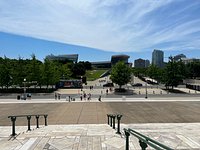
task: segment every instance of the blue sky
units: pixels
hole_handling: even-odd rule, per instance
[[[183,53],[188,57],[192,57],[199,58],[200,54],[200,0],[86,0],[82,1],[74,0],[24,0],[0,0],[0,57],[6,55],[7,57],[16,58],[20,56],[28,59],[33,52],[38,59],[42,60],[47,54],[65,54],[78,53],[80,60],[98,61],[110,59],[111,55],[116,54],[127,54],[131,56],[130,62],[138,58],[151,59],[151,54],[154,49],[162,49],[165,53],[165,57],[176,54]]]

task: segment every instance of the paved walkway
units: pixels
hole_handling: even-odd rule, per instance
[[[199,150],[200,148],[200,123],[191,123],[189,124],[122,124],[121,127],[122,135],[116,134],[116,130],[112,129],[109,125],[104,124],[94,125],[96,124],[76,125],[51,125],[37,129],[32,128],[32,131],[26,131],[28,127],[22,126],[16,127],[17,136],[13,137],[9,136],[11,132],[11,127],[3,126],[5,127],[0,127],[0,145],[1,145],[0,149],[5,150],[125,150],[125,139],[123,131],[123,128],[131,128],[137,131],[174,149],[186,150],[190,149]],[[130,149],[133,150],[141,149],[138,142],[137,138],[133,136],[130,136]],[[149,146],[148,149],[152,149]]]
[[[110,100],[101,102],[93,101],[95,102],[84,101],[80,102],[72,102],[57,100],[55,103],[55,100],[48,101],[44,100],[26,100],[28,101],[20,100],[15,100],[15,102],[2,102],[0,105],[0,125],[10,125],[10,119],[7,117],[11,115],[34,114],[49,114],[48,120],[49,124],[53,125],[68,124],[101,124],[106,123],[106,114],[114,113],[123,115],[122,122],[127,124],[134,123],[189,123],[200,122],[200,102],[198,98],[194,98],[186,101],[184,98],[176,98],[175,100],[171,99],[151,99],[153,100],[145,99],[136,99],[122,100],[122,99],[118,101],[115,99]],[[16,124],[19,125],[26,125],[27,123],[26,118],[18,118]],[[31,121],[35,122],[35,117]]]
[[[96,100],[88,101],[81,101],[69,102],[64,99],[59,100],[49,99],[15,100],[17,99],[1,99],[0,102],[0,127],[0,150],[71,150],[125,150],[125,139],[124,134],[120,135],[115,134],[116,130],[112,129],[107,123],[106,113],[118,113],[123,115],[122,119],[121,132],[123,128],[131,128],[160,142],[174,149],[186,150],[191,149],[196,150],[200,150],[200,97],[191,97],[186,100],[184,98],[179,97],[175,98],[153,98],[149,99],[139,98],[117,98],[111,99],[105,98],[102,103]],[[49,126],[46,127],[42,126],[38,129],[35,129],[35,118],[31,118],[32,131],[27,132],[27,122],[26,118],[17,118],[16,124],[17,124],[16,130],[17,136],[14,138],[9,136],[11,133],[10,119],[6,118],[10,115],[23,114],[33,114],[37,113],[49,113],[48,120]],[[137,138],[130,136],[130,149],[140,149]],[[40,125],[44,122],[42,116],[40,119]]]

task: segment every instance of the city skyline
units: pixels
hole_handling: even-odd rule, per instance
[[[0,29],[0,56],[3,57],[4,55],[11,58],[16,58],[20,56],[23,58],[29,58],[32,53],[36,55],[38,59],[43,60],[46,55],[52,54],[56,55],[61,54],[68,54],[79,53],[80,60],[97,61],[101,61],[109,59],[111,55],[120,54],[126,54],[131,56],[130,60],[131,62],[139,58],[151,60],[151,54],[154,49],[159,49],[165,52],[165,60],[171,55],[184,54],[189,58],[198,58],[200,55],[199,35],[200,27],[200,8],[200,1],[191,0],[193,1],[183,0],[175,1],[171,0],[163,1],[150,0],[146,1],[133,0],[123,1],[115,0],[109,1],[89,0],[82,2],[57,0],[45,2],[40,0],[27,2],[19,0],[13,1],[2,0],[0,3],[1,9],[0,18],[1,16]]]

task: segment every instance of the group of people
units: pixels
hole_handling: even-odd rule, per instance
[[[92,86],[89,87],[91,91],[92,90],[95,88]]]
[[[83,100],[88,100],[88,101],[92,99],[92,94],[90,93],[86,94],[86,92],[81,89],[82,92],[80,93],[82,94],[79,93],[80,91],[78,92],[80,95],[79,94],[80,97],[81,102]],[[70,101],[75,101],[75,97],[67,96],[66,98],[66,102],[68,99],[70,103]],[[59,93],[55,93],[55,100],[58,100],[56,99],[60,100],[61,96],[61,94]],[[112,92],[112,88],[110,87],[111,88],[107,88],[105,92],[107,93],[105,93],[107,96],[109,92]],[[103,90],[101,90],[101,93],[98,98],[98,101],[101,101],[102,100],[102,96],[101,95],[103,94]],[[90,90],[93,90],[94,87],[93,86],[89,86]]]
[[[56,99],[60,100],[61,94],[57,93],[55,93],[55,100],[58,100]]]
[[[83,98],[85,100],[88,99],[86,100],[91,100],[91,93],[87,94],[84,92],[82,92],[84,93],[80,95],[80,99],[82,102]]]

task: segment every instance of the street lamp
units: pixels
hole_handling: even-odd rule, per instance
[[[83,76],[81,76],[81,91],[83,91],[83,86],[82,88],[83,82]]]
[[[147,90],[147,80],[144,81],[146,81],[145,86],[145,92],[146,90],[145,98],[147,99],[148,98],[147,93],[148,95]]]
[[[26,78],[24,78],[24,100],[26,100]]]

